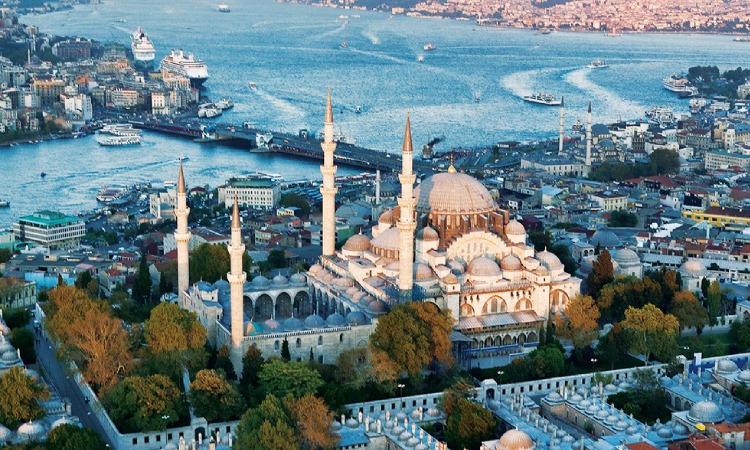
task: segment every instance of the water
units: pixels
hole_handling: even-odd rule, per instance
[[[174,47],[193,53],[208,63],[210,76],[205,94],[215,99],[233,97],[236,107],[217,120],[239,124],[247,120],[272,130],[322,129],[326,87],[332,87],[337,130],[361,145],[384,151],[399,151],[407,112],[411,113],[415,146],[419,148],[435,135],[445,137],[436,152],[455,147],[480,147],[502,140],[530,141],[556,136],[559,109],[523,103],[521,96],[540,89],[565,97],[567,129],[577,118],[584,122],[587,103],[592,100],[595,122],[640,117],[650,106],[663,105],[687,112],[687,102],[662,89],[661,78],[698,64],[716,64],[723,70],[745,63],[748,44],[734,43],[729,36],[693,35],[630,35],[614,38],[592,33],[556,33],[538,36],[530,31],[477,27],[471,22],[411,18],[377,13],[347,11],[257,0],[234,1],[229,14],[218,13],[211,1],[188,0],[172,5],[145,0],[108,0],[106,4],[77,6],[74,11],[20,18],[23,23],[36,25],[50,34],[87,36],[102,41],[117,41],[129,45],[129,34],[140,25],[156,44],[158,61]],[[92,139],[51,142],[0,149],[0,174],[8,180],[0,187],[0,195],[14,202],[10,210],[0,210],[0,224],[42,207],[74,212],[96,206],[94,195],[102,185],[174,178],[177,155],[185,154],[191,157],[185,168],[191,184],[219,186],[227,176],[250,170],[267,170],[293,178],[320,178],[317,164],[266,155],[251,155],[235,149],[203,145],[148,133],[141,149],[100,148]],[[596,58],[607,60],[610,68],[593,70],[584,67]],[[427,42],[436,44],[437,50],[425,52],[422,48]],[[342,27],[341,13],[350,16],[348,25]],[[258,84],[255,92],[247,87],[249,80]],[[43,181],[38,176],[42,170],[49,174]],[[476,92],[482,100],[474,102]]]

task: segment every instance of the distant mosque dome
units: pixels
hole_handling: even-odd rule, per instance
[[[462,214],[466,215],[487,213],[498,209],[497,205],[487,189],[475,178],[466,174],[450,171],[436,174],[427,178],[419,184],[414,191],[414,196],[417,200],[416,209],[419,213],[446,214]]]
[[[729,359],[723,359],[718,361],[716,371],[721,374],[729,374],[739,371],[738,367],[735,362]]]
[[[447,284],[457,284],[459,281],[457,276],[452,273],[449,273],[449,274],[444,277],[443,277],[442,281]]]
[[[493,259],[483,256],[474,259],[470,262],[467,268],[467,274],[474,276],[500,276],[502,273],[497,263]]]
[[[425,281],[434,279],[435,275],[431,268],[427,264],[421,263],[414,263],[414,272],[416,281]]]
[[[371,241],[373,247],[381,248],[388,250],[400,250],[400,231],[396,228],[390,228],[381,233]]]
[[[226,291],[230,290],[230,286],[228,282],[229,281],[222,279],[215,281],[214,286],[215,288],[221,291]]]
[[[597,230],[593,235],[591,239],[591,244],[594,246],[599,246],[602,248],[616,248],[621,246],[622,244],[619,238],[615,233],[609,230]]]
[[[641,263],[640,259],[636,253],[632,249],[624,248],[619,250],[615,250],[612,254],[612,259],[618,262],[622,266],[633,264],[639,264]]]
[[[417,232],[416,238],[423,241],[427,242],[438,241],[439,237],[438,233],[433,227],[427,226]]]
[[[368,304],[367,308],[368,312],[375,314],[381,314],[387,312],[387,305],[381,300],[377,299]]]
[[[355,234],[350,237],[343,246],[343,250],[355,252],[361,252],[369,250],[370,246],[370,239],[368,236],[361,234]]]
[[[283,326],[285,330],[290,331],[297,331],[302,329],[303,327],[303,323],[298,318],[294,317],[290,317],[283,322]]]
[[[269,319],[264,322],[263,321],[262,327],[266,332],[273,333],[277,333],[285,331],[282,325],[282,324],[277,321],[273,319]]]
[[[496,444],[495,449],[498,450],[532,450],[534,447],[534,442],[528,434],[518,429],[511,429],[503,434],[500,439]]]
[[[360,311],[353,311],[346,315],[346,319],[350,325],[362,325],[367,323],[366,315]]]
[[[300,273],[296,273],[290,277],[290,281],[291,283],[296,285],[301,284],[305,284],[307,280],[306,276]]]
[[[505,235],[525,235],[526,233],[525,227],[521,223],[514,219],[509,221],[505,228]]]

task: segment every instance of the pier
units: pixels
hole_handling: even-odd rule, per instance
[[[264,131],[256,128],[243,126],[239,127],[223,124],[206,125],[193,122],[180,122],[170,123],[129,121],[137,128],[191,138],[201,142],[209,142],[230,145],[246,149],[252,152],[261,152],[276,153],[323,161],[323,153],[320,140],[303,132],[296,134]],[[401,171],[401,156],[358,146],[347,142],[339,141],[334,157],[334,163],[373,171],[376,170],[397,172]],[[417,159],[413,161],[415,171],[425,174],[431,174],[434,170],[433,163]],[[271,138],[266,148],[258,148],[255,136],[259,135],[270,134]]]

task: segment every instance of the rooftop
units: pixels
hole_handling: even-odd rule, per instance
[[[80,218],[53,211],[44,210],[42,211],[36,212],[31,215],[19,217],[19,222],[34,224],[44,226],[56,226],[65,225],[77,222],[84,222]]]

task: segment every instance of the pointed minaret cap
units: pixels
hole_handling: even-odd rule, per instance
[[[560,106],[564,108],[564,96],[561,96],[561,104]]]
[[[178,181],[177,192],[178,194],[182,194],[186,193],[186,189],[183,171],[182,161],[180,158],[180,164],[179,168]]]
[[[590,100],[589,102],[588,109],[588,113],[591,113],[592,111],[592,104]]]
[[[447,171],[449,173],[456,173],[456,170],[454,166],[454,154],[455,153],[451,152],[449,157],[450,159],[450,163],[449,167]]]
[[[332,108],[331,93],[330,86],[328,89],[327,99],[327,103],[325,117],[325,122],[328,123],[333,123],[333,115]]]
[[[235,195],[234,202],[231,228],[236,229],[241,227],[240,222],[238,206],[238,199],[237,195]]]
[[[410,114],[407,114],[407,118],[406,123],[405,132],[402,150],[402,153],[412,153],[413,149],[412,144],[412,140],[410,124]]]

